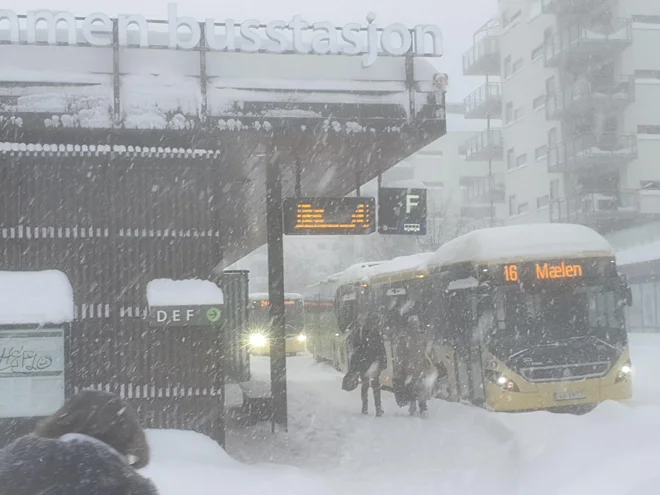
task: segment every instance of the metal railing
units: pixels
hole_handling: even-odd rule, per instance
[[[471,48],[463,54],[463,71],[466,72],[478,62],[482,60],[484,57],[495,56],[499,54],[499,40],[497,36],[486,36],[480,40]]]
[[[601,43],[611,45],[613,41],[621,44],[632,43],[632,21],[629,19],[618,19],[612,19],[608,25],[595,26],[591,25],[588,26],[583,23],[578,23],[571,25],[564,29],[548,41],[544,48],[544,55],[546,64],[551,64],[558,56],[582,42],[588,42],[592,45]]]
[[[593,105],[603,104],[605,99],[609,103],[619,102],[624,104],[633,102],[635,98],[635,87],[634,76],[616,76],[612,78],[597,78],[577,83],[565,91],[557,91],[546,96],[546,117],[550,119],[556,118],[566,112],[579,112],[583,108],[579,103],[585,104],[590,109],[592,105],[588,102],[593,102]]]
[[[464,98],[465,112],[466,115],[471,112],[477,109],[484,104],[491,104],[495,101],[497,103],[501,114],[501,87],[500,83],[486,83],[466,97]]]
[[[623,135],[614,133],[610,133],[599,136],[592,134],[583,135],[572,140],[563,142],[548,150],[548,170],[562,169],[562,164],[578,161],[581,157],[590,158],[605,158],[610,160],[618,155],[626,160],[631,156],[636,156],[637,152],[637,139],[635,135]]]
[[[627,190],[618,192],[613,195],[597,193],[591,193],[580,195],[576,197],[564,197],[550,202],[551,221],[555,222],[572,221],[580,220],[589,215],[603,214],[636,213],[640,211],[640,190]]]
[[[491,129],[490,133],[486,130],[479,133],[473,136],[462,145],[466,158],[468,158],[486,151],[493,154],[493,156],[496,155],[495,150],[503,150],[503,138],[501,129],[497,128],[498,129]]]

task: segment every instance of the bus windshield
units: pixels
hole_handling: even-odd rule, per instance
[[[287,336],[294,336],[300,334],[304,328],[304,321],[303,304],[301,300],[285,300],[285,314],[286,332]],[[252,312],[250,324],[252,327],[266,328],[270,326],[270,305],[268,300],[257,300],[252,302]]]
[[[508,350],[519,349],[526,346],[549,344],[569,340],[590,338],[599,340],[613,346],[625,345],[626,339],[625,327],[622,308],[618,306],[615,291],[599,286],[580,286],[546,287],[532,292],[522,291],[519,285],[515,287],[497,287],[494,291],[493,306],[494,312],[491,330],[486,338],[493,346]]]

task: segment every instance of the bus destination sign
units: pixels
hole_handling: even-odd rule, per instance
[[[367,235],[375,232],[375,199],[371,197],[348,197],[334,198],[320,197],[318,198],[285,198],[283,207],[284,233],[288,235]]]
[[[617,276],[616,267],[612,259],[608,258],[583,259],[569,260],[541,260],[529,262],[511,263],[489,267],[488,276],[493,282],[502,284],[529,283],[551,283],[590,281]]]

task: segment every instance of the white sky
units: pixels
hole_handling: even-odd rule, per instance
[[[472,34],[496,13],[497,0],[338,0],[325,1],[295,0],[253,0],[228,2],[205,0],[187,0],[178,4],[179,16],[191,16],[201,20],[211,17],[219,21],[229,18],[239,21],[252,18],[265,22],[277,19],[287,20],[297,13],[309,22],[329,21],[339,26],[351,22],[366,24],[365,17],[370,10],[377,14],[376,22],[380,27],[395,22],[400,22],[410,27],[419,24],[436,24],[443,30],[445,59],[440,64],[441,70],[449,74],[450,85],[447,97],[449,101],[458,102],[484,82],[480,77],[463,78],[462,73],[462,54],[472,45]],[[22,13],[36,9],[65,10],[81,16],[94,12],[102,12],[112,16],[119,14],[139,14],[156,19],[167,19],[167,0],[3,0],[2,8]]]

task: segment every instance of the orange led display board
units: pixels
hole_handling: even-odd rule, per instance
[[[331,198],[321,197],[319,198],[286,198],[284,202],[283,214],[284,226],[284,233],[288,235],[366,235],[375,232],[375,199],[366,197],[353,197]]]
[[[534,264],[534,278],[537,280],[548,280],[577,279],[582,278],[584,274],[583,268],[581,264],[562,262],[558,263],[548,263],[546,262]],[[516,282],[520,278],[518,265],[514,264],[503,265],[503,274],[505,282]]]

